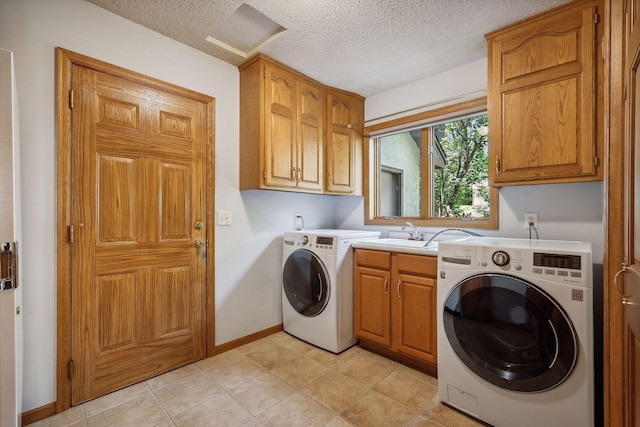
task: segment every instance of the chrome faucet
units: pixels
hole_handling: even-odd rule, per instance
[[[440,231],[435,234],[426,242],[424,246],[426,247],[438,236],[446,232],[453,231],[463,232],[464,233],[473,236],[481,236],[480,234],[462,229],[458,228],[448,228]]]
[[[417,228],[410,222],[408,221],[403,224],[402,229],[404,231],[408,228],[412,228],[410,229],[414,230],[409,233],[409,239],[416,240],[422,240],[420,239],[419,238],[419,234]]]

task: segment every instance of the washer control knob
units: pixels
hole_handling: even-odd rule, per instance
[[[502,251],[497,251],[493,253],[492,257],[492,261],[498,266],[502,267],[508,265],[510,261],[510,257],[509,256],[506,252]]]
[[[306,236],[302,236],[301,240],[301,244],[304,246],[305,244],[306,246],[309,240],[308,236],[304,235]]]
[[[482,261],[481,264],[482,267],[486,267],[488,265],[486,261]]]
[[[518,264],[515,265],[515,269],[516,271],[520,271],[522,270],[522,266]]]

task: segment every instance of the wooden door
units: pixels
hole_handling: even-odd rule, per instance
[[[623,392],[617,395],[623,398],[624,406],[624,416],[623,421],[625,426],[640,426],[640,25],[638,25],[638,12],[640,12],[640,1],[634,0],[627,3],[626,18],[627,40],[625,61],[624,59],[626,96],[625,107],[626,114],[625,129],[625,147],[626,161],[624,177],[624,184],[626,200],[623,214],[624,222],[624,263],[621,269],[614,279],[614,287],[622,304],[622,312],[623,376]]]
[[[74,65],[72,74],[73,106],[71,113],[71,218],[73,240],[71,247],[72,386],[72,404],[76,404],[202,358],[206,355],[206,308],[207,240],[206,143],[208,136],[207,104],[87,68]]]
[[[295,77],[290,73],[270,65],[266,65],[266,113],[264,154],[265,158],[266,185],[288,188],[297,186],[298,177],[296,143],[296,109],[297,89]]]
[[[393,349],[397,351],[433,364],[437,362],[436,311],[436,279],[399,273],[394,281],[396,282],[392,298],[392,331]]]
[[[321,88],[302,81],[298,81],[297,87],[298,141],[297,169],[298,179],[298,187],[302,189],[321,192],[323,188],[323,162],[324,132],[323,128],[324,120],[323,99],[325,94]]]
[[[327,192],[346,193],[354,193],[355,185],[354,181],[355,177],[355,146],[353,130],[347,126],[354,124],[356,113],[354,99],[344,94],[330,91],[327,96],[327,146],[326,150]]]

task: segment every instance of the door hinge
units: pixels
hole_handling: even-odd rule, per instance
[[[599,22],[599,14],[595,13],[594,16],[594,24],[598,24]]]
[[[267,178],[266,171],[263,171],[263,179],[266,181]]]
[[[266,68],[264,68],[263,71],[263,78],[266,78]]]
[[[599,165],[599,159],[596,155],[596,157],[594,157],[594,165],[597,166]]]
[[[72,109],[74,108],[74,92],[72,88],[69,92],[69,108]]]
[[[72,358],[69,362],[69,377],[72,381],[74,378],[74,362]]]
[[[75,243],[74,242],[74,229],[73,225],[70,225],[68,228],[68,242],[71,244]]]

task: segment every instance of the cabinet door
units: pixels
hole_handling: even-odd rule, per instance
[[[489,88],[488,92],[490,157],[489,177],[492,185],[501,185],[543,182],[567,182],[599,179],[597,164],[597,127],[596,46],[595,1],[554,12],[487,36],[489,51]]]
[[[264,158],[267,186],[290,187],[296,187],[297,182],[296,123],[296,101],[297,89],[295,77],[291,74],[270,65],[266,65],[266,80],[265,84],[266,96],[265,101],[266,105]]]
[[[323,181],[323,142],[324,94],[322,89],[303,81],[299,81],[297,95],[298,103],[297,107],[298,117],[298,150],[297,161],[298,187],[308,190],[322,191]]]
[[[437,364],[436,309],[436,280],[422,277],[404,274],[397,274],[397,281],[394,285],[392,300],[392,322],[393,326],[392,331],[393,342],[392,349],[399,352],[425,361],[433,364]]]
[[[359,267],[355,267],[355,286],[354,321],[355,335],[360,338],[387,346],[391,346],[390,313],[390,271]]]
[[[326,150],[327,192],[344,193],[354,193],[355,185],[354,181],[355,177],[355,142],[353,130],[347,126],[354,123],[356,116],[356,103],[361,101],[342,93],[328,92],[327,97],[327,146]]]

